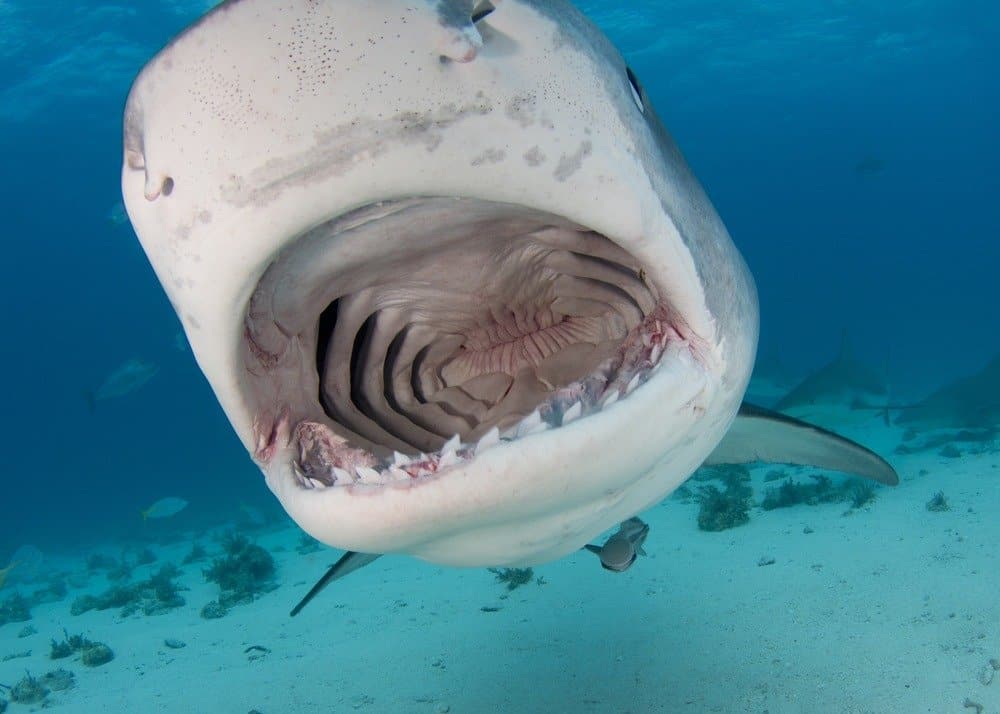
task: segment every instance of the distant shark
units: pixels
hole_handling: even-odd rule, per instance
[[[959,379],[938,389],[921,402],[901,409],[896,419],[896,423],[935,428],[988,428],[1000,426],[1000,355],[996,355],[979,373]]]
[[[186,331],[193,353],[238,434],[288,514],[316,540],[353,552],[356,567],[390,551],[455,566],[523,566],[556,560],[663,499],[703,463],[768,458],[840,468],[893,485],[898,476],[886,462],[861,446],[798,421],[741,404],[758,344],[758,306],[753,280],[712,205],[659,121],[639,80],[600,31],[564,0],[229,1],[218,6],[169,44],[143,69],[132,88],[125,111],[123,193],[129,217]]]
[[[835,402],[847,406],[867,406],[871,401],[885,402],[887,398],[886,380],[873,369],[855,357],[846,334],[842,336],[841,348],[837,358],[820,369],[806,377],[775,404],[774,409],[781,411],[823,403]]]

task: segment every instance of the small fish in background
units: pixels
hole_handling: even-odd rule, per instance
[[[0,569],[0,588],[3,588],[9,572],[20,563],[15,560],[8,565],[4,568]]]
[[[124,204],[122,202],[118,202],[109,209],[107,215],[107,220],[115,226],[127,224],[128,218]]]
[[[167,518],[175,515],[185,509],[188,505],[187,501],[178,497],[166,497],[156,501],[148,508],[142,511],[142,517],[144,522],[149,519],[158,519]]]
[[[141,388],[158,373],[160,366],[134,358],[125,362],[110,374],[96,390],[86,392],[85,396],[90,411],[94,413],[98,401],[125,396]]]

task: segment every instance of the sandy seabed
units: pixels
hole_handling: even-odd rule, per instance
[[[0,626],[0,655],[32,653],[0,663],[0,683],[11,685],[28,671],[37,676],[63,666],[75,674],[75,687],[48,695],[47,707],[64,712],[195,712],[236,714],[294,712],[618,712],[956,712],[1000,712],[1000,674],[990,663],[1000,658],[1000,451],[949,458],[934,450],[891,458],[903,481],[897,488],[879,488],[874,502],[855,510],[842,503],[751,511],[750,524],[713,534],[696,529],[697,503],[670,499],[642,516],[651,526],[645,557],[624,574],[607,573],[585,552],[533,570],[537,579],[510,592],[487,570],[454,570],[389,556],[333,585],[293,620],[287,613],[338,554],[325,549],[304,556],[295,552],[302,534],[290,524],[254,536],[277,560],[280,587],[214,621],[200,618],[201,607],[219,594],[202,576],[203,563],[185,566],[179,579],[187,605],[161,615],[121,617],[117,609],[70,615],[70,602],[84,591],[72,590],[64,601],[35,606],[31,622]],[[98,668],[83,667],[79,657],[50,661],[50,639],[61,639],[64,629],[111,645],[116,659]],[[899,444],[900,430],[867,424],[842,429],[887,455]],[[180,562],[191,542],[155,547],[161,561]],[[752,468],[755,498],[762,498],[770,465]],[[932,513],[924,506],[937,490],[947,494],[950,510]],[[109,585],[96,574],[87,588],[96,593]],[[10,703],[11,714],[42,707]],[[184,641],[181,650],[165,646],[167,638]],[[134,573],[142,578],[160,566],[156,563]],[[18,638],[26,623],[38,633]],[[201,536],[211,555],[218,546]],[[63,565],[82,571],[83,561]]]

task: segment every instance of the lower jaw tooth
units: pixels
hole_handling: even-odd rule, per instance
[[[626,389],[626,393],[632,393],[638,385],[640,380],[640,374],[635,374],[628,384]]]
[[[521,433],[519,429],[519,435],[525,436],[546,431],[550,428],[550,425],[545,422],[542,422],[531,427],[522,433]]]
[[[405,466],[411,464],[411,459],[408,457],[398,452],[394,451],[393,456],[393,466]]]
[[[325,484],[315,479],[306,477],[308,478],[306,479],[312,488],[322,489],[326,488]]]
[[[499,429],[494,426],[480,438],[476,445],[476,454],[500,442],[500,436]]]
[[[410,480],[410,476],[404,471],[396,467],[389,467],[388,472],[394,481],[406,481]]]
[[[616,389],[607,396],[601,404],[602,409],[609,407],[614,404],[618,400],[619,396],[619,391]]]
[[[442,456],[438,465],[439,469],[448,467],[457,464],[460,460],[455,451],[447,451]]]
[[[334,466],[333,471],[337,484],[346,483],[353,483],[355,480],[351,474],[350,475],[348,471]]]
[[[582,415],[582,402],[576,402],[564,412],[562,422],[563,425],[570,423],[578,418]]]
[[[369,467],[359,466],[354,468],[360,480],[364,483],[377,483],[381,482],[380,473],[374,469]]]
[[[650,359],[654,366],[654,368],[659,361],[659,359],[662,354],[662,346],[658,343],[653,346],[651,354]]]

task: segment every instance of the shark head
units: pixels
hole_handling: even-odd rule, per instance
[[[129,217],[183,325],[194,354],[237,433],[286,511],[308,534],[332,546],[367,553],[397,552],[451,565],[527,565],[555,559],[668,495],[702,463],[724,436],[740,406],[756,351],[758,316],[754,284],[719,217],[658,119],[640,83],[608,40],[569,3],[561,0],[355,0],[230,0],[207,14],[152,59],[133,84],[125,114],[123,193]]]

